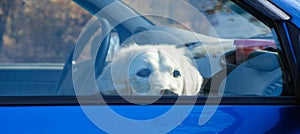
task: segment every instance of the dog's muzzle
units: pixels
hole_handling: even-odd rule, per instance
[[[178,94],[168,89],[164,89],[160,91],[161,96],[162,95],[171,96],[178,96]]]

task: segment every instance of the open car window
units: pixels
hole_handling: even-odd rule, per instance
[[[69,1],[43,1],[35,3],[27,1],[5,2],[17,6],[11,9],[17,9],[2,15],[6,22],[2,36],[3,42],[1,48],[1,70],[6,77],[1,77],[3,90],[1,96],[25,96],[29,95],[56,96],[93,95],[97,94],[110,95],[144,95],[193,96],[197,95],[204,96],[280,96],[285,94],[280,58],[280,51],[275,32],[259,20],[231,1],[199,1],[189,0],[176,2],[172,1],[147,0],[142,2],[128,0],[113,2],[106,1],[111,4],[106,7],[101,7],[101,2],[90,3],[98,6],[103,9],[88,12]],[[23,21],[14,21],[22,18]]]

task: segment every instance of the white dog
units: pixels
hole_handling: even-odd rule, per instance
[[[173,45],[144,45],[140,46],[135,44],[133,44],[126,47],[124,47],[119,50],[113,58],[113,62],[108,65],[103,71],[97,80],[97,82],[100,92],[105,95],[197,95],[201,87],[203,79],[196,68],[191,60],[187,50],[184,48],[177,48]]]

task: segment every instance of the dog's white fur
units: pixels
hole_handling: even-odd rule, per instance
[[[97,80],[97,82],[100,92],[105,95],[161,95],[164,90],[168,90],[179,95],[197,95],[201,87],[203,79],[194,65],[188,52],[185,48],[177,48],[173,45],[141,45],[132,44],[127,47],[124,47],[119,50],[113,58],[113,62],[107,65]]]

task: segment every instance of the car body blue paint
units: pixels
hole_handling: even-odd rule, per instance
[[[272,0],[273,3],[277,6],[281,8],[284,12],[288,13],[291,17],[290,21],[294,23],[298,27],[300,27],[300,0]]]
[[[0,133],[4,134],[13,133],[17,134],[22,133],[26,134],[29,133],[33,134],[62,133],[74,133],[72,134],[79,133],[102,132],[87,119],[79,106],[24,106],[26,107],[20,106],[15,107],[1,107],[0,113],[1,125],[0,129]]]
[[[100,129],[89,120],[85,115],[80,106],[18,106],[16,107],[1,107],[0,116],[1,122],[0,133],[41,133],[45,134],[49,133],[71,133],[75,134],[84,133],[104,133],[104,131]],[[285,109],[292,108],[294,107],[274,106],[220,106],[209,122],[202,126],[198,126],[198,119],[204,106],[199,105],[194,107],[192,111],[184,121],[177,127],[170,132],[179,133],[197,133],[220,132],[232,133],[234,132],[239,133],[243,132],[260,133],[271,132],[276,129],[277,132],[281,131],[286,132],[284,126],[277,125],[281,122],[283,116],[291,124],[295,120],[287,119],[285,113],[281,113]],[[134,106],[130,106],[110,106],[114,111],[129,119],[142,120],[159,116],[173,106],[168,105],[158,106]],[[290,132],[299,132],[300,126],[293,127],[290,125]],[[102,107],[100,106],[84,106],[87,107]],[[108,122],[117,124],[117,122],[112,122],[108,120]],[[143,114],[139,113],[138,111],[143,111]],[[179,106],[179,107],[185,108],[185,106]],[[292,119],[296,119],[300,117],[295,117]]]

